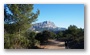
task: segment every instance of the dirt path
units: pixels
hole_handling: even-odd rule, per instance
[[[49,49],[65,49],[65,42],[62,42],[54,40],[48,40],[48,43],[44,45],[41,45],[40,48]]]

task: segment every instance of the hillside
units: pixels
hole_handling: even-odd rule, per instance
[[[30,29],[30,30],[39,31],[47,30],[52,31],[61,31],[66,30],[66,28],[62,28],[58,27],[54,24],[54,22],[49,21],[45,21],[43,22],[37,23],[33,24],[33,25]]]

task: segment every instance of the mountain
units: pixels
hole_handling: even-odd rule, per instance
[[[49,30],[50,31],[63,31],[67,29],[65,28],[61,28],[56,26],[53,22],[49,21],[43,21],[45,22],[37,23],[33,24],[31,28],[30,29],[30,30],[37,31]]]

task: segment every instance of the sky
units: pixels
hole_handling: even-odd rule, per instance
[[[38,8],[40,11],[40,15],[38,17],[36,22],[35,23],[46,21],[49,21],[54,22],[57,27],[61,27],[68,28],[68,26],[73,25],[75,25],[79,28],[84,28],[84,4],[34,4],[34,8],[33,12],[36,12]]]

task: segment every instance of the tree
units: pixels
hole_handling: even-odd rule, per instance
[[[50,33],[49,39],[56,39],[57,36],[56,33],[49,31]]]
[[[18,31],[20,36],[20,32],[21,33],[29,28],[31,23],[35,21],[39,14],[39,9],[35,15],[32,11],[33,9],[33,5],[31,4],[8,4],[8,7],[12,13],[13,18],[11,22],[12,24],[12,22],[18,24],[16,25],[17,29],[17,33]]]
[[[39,41],[40,41],[40,44],[43,44],[47,42],[51,35],[49,31],[45,30],[41,33],[38,33],[35,38]]]
[[[50,36],[51,36],[49,31],[46,30],[42,32],[42,37],[44,38],[42,38],[44,42],[47,42]]]
[[[69,48],[74,49],[83,49],[84,47],[84,30],[80,28],[78,28],[74,25],[70,25],[68,28],[68,30],[66,32],[67,43]]]
[[[61,40],[65,41],[65,44],[66,48],[75,49],[83,49],[84,47],[84,29],[80,28],[78,28],[78,27],[74,25],[70,25],[67,30],[61,32],[61,31],[57,34],[57,38],[59,41],[63,41]]]
[[[63,37],[63,32],[61,30],[57,35],[57,39],[62,39]]]
[[[25,35],[29,41],[29,45],[26,47],[31,48],[33,48],[37,45],[39,45],[39,40],[38,42],[35,38],[36,34],[33,30],[32,32],[26,32]]]
[[[41,45],[44,41],[43,38],[42,33],[37,33],[35,37],[36,40],[37,38],[38,42],[39,40]]]
[[[13,40],[17,42],[18,39],[19,43],[17,45],[18,45],[23,48],[27,48],[26,47],[22,47],[27,45],[24,45],[29,43],[27,41],[28,41],[24,35],[24,34],[31,25],[31,23],[35,21],[37,18],[40,12],[39,10],[35,13],[32,12],[33,8],[33,5],[31,4],[6,4],[7,7],[6,9],[5,7],[4,16],[4,22],[5,28],[4,26],[5,31],[9,33],[6,34],[5,35],[5,40],[7,40],[6,37],[7,36],[8,38],[11,39],[9,36],[6,35],[9,35],[8,34],[12,35],[13,34],[15,36],[17,36],[17,40],[12,39],[12,40]],[[22,45],[21,44],[22,41],[20,40],[23,40],[25,39],[27,40],[23,42],[24,44]],[[8,8],[11,13],[7,12],[9,11],[6,12],[7,8]],[[9,31],[13,31],[15,33],[12,33],[8,32]],[[5,45],[9,44],[5,42],[7,41],[3,42],[5,43]],[[11,29],[11,25],[14,29],[13,30]],[[15,42],[14,46],[16,44]],[[16,48],[18,46],[14,47]],[[8,18],[7,19],[7,17],[8,17]],[[7,25],[7,26],[6,27],[6,25]],[[10,27],[10,28],[9,29],[9,27]],[[12,37],[13,37],[14,36],[12,36]],[[13,45],[12,44],[12,46],[13,46]],[[5,48],[6,48],[6,47],[5,46]]]

